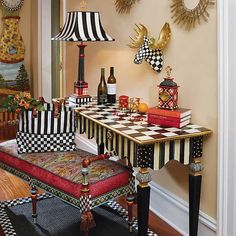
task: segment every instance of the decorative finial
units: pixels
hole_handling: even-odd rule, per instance
[[[167,78],[171,78],[171,76],[172,68],[169,66],[167,66],[165,70],[167,75]]]
[[[85,0],[82,0],[80,3],[80,7],[83,11],[87,6],[87,4]]]

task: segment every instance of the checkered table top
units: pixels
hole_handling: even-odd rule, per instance
[[[119,110],[117,105],[97,105],[94,103],[90,103],[75,108],[76,110],[81,116],[93,121],[100,125],[105,127],[139,144],[151,144],[159,142],[195,137],[199,136],[203,136],[211,133],[212,131],[199,125],[190,124],[180,129],[173,127],[168,127],[168,128],[153,124],[147,124],[147,115],[140,114],[136,113],[131,113]]]

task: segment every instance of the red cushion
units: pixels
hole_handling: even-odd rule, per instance
[[[0,144],[0,161],[13,168],[21,171],[32,177],[37,179],[49,185],[65,192],[71,195],[79,198],[81,194],[81,182],[82,178],[81,169],[81,163],[84,158],[93,156],[92,154],[79,150],[72,152],[57,152],[25,154],[18,155],[16,151],[17,149],[15,140],[11,140]],[[129,176],[129,171],[124,167],[117,163],[107,160],[103,160],[92,163],[89,170],[90,194],[94,197],[101,195],[128,184]]]

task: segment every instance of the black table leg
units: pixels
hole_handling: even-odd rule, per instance
[[[189,178],[189,235],[192,236],[197,236],[198,234],[199,209],[200,205],[201,185],[202,178],[201,173],[203,169],[203,165],[201,162],[202,153],[203,145],[203,137],[195,137],[190,140],[190,149],[191,163],[189,166],[190,171]]]
[[[149,211],[150,193],[150,186],[142,187],[139,185],[138,184],[137,191],[138,197],[137,201],[138,207],[138,235],[141,236],[145,236],[147,235],[148,227],[148,222],[149,216],[148,218]]]
[[[105,147],[104,143],[102,143],[98,145],[98,155],[103,154],[104,154]]]
[[[190,174],[189,177],[189,235],[192,236],[197,236],[198,232],[198,228],[199,210],[200,202],[201,184],[202,177],[201,175],[197,176]]]
[[[137,188],[137,194],[138,220],[138,235],[141,236],[147,236],[148,228],[148,217],[149,213],[150,195],[150,188],[148,183],[151,181],[151,176],[148,170],[148,167],[153,168],[154,149],[153,145],[142,145],[138,146],[137,154],[138,160],[138,165],[140,168],[139,172],[136,176],[136,177],[139,182],[139,184]]]

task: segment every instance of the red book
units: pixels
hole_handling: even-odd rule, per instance
[[[191,115],[187,115],[187,116],[181,118],[168,116],[163,116],[154,114],[148,113],[148,120],[159,119],[159,120],[175,122],[182,122],[186,120],[190,120],[191,119]]]
[[[172,127],[181,128],[185,126],[190,123],[190,119],[186,120],[182,122],[176,122],[164,120],[158,119],[153,119],[152,121],[152,119],[148,121],[148,123],[155,124],[165,127]]]
[[[183,108],[179,108],[175,110],[171,110],[161,109],[157,107],[152,107],[154,108],[149,108],[148,110],[148,114],[153,114],[162,116],[171,117],[181,118],[191,115],[191,110],[189,109]]]

